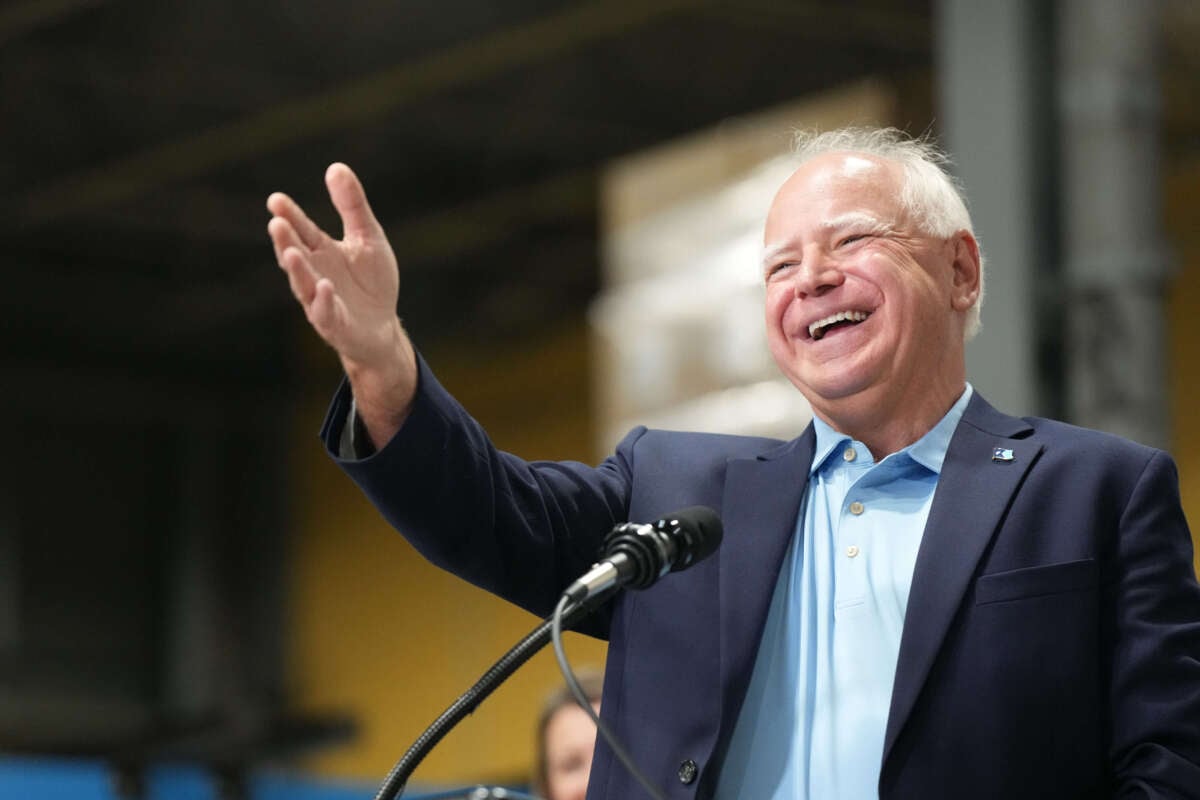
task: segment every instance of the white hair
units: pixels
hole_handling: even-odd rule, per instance
[[[947,170],[951,163],[950,157],[926,136],[915,138],[895,128],[847,127],[828,131],[799,131],[794,135],[793,150],[798,166],[821,155],[836,152],[852,152],[872,156],[898,164],[905,179],[900,194],[901,207],[924,234],[946,239],[963,230],[975,236],[962,187]],[[967,314],[963,338],[971,339],[981,327],[980,315],[983,298],[983,255],[981,250],[979,295]]]

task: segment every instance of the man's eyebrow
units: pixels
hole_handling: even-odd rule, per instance
[[[825,232],[838,230],[850,227],[860,227],[872,233],[881,233],[892,229],[894,224],[867,213],[855,211],[844,213],[821,222],[818,227]],[[793,237],[781,242],[764,246],[761,258],[761,263],[764,269],[770,266],[781,254],[790,250],[799,248],[798,237]]]
[[[862,226],[873,232],[882,232],[892,228],[893,224],[874,215],[857,211],[844,213],[821,222],[819,227],[825,231],[841,229],[848,227]]]
[[[795,238],[791,238],[782,242],[764,246],[761,258],[761,265],[764,270],[772,265],[773,262],[783,253],[793,249],[797,246]]]

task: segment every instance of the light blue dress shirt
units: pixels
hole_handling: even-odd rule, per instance
[[[815,418],[816,445],[808,488],[774,594],[749,688],[718,781],[717,800],[853,800],[877,797],[885,732],[908,595],[917,554],[948,444],[973,391],[969,384],[945,417],[918,441],[876,463],[867,448]]]

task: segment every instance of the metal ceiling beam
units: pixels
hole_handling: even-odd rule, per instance
[[[42,224],[118,203],[162,185],[198,175],[212,169],[253,158],[293,143],[347,127],[358,126],[392,112],[405,105],[472,82],[486,75],[545,60],[701,5],[705,0],[597,0],[518,26],[502,30],[356,80],[329,91],[280,104],[256,114],[107,163],[93,169],[54,180],[27,194],[18,204],[15,216],[18,224]]]
[[[707,8],[706,12],[743,27],[776,30],[782,27],[793,29],[802,39],[848,44],[880,46],[890,50],[922,53],[930,51],[932,38],[930,17],[919,7],[897,6],[895,11],[867,7],[854,3],[839,5],[826,2],[794,2],[780,3],[769,0],[744,0],[736,4],[716,4]]]

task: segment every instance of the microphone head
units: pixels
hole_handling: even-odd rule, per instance
[[[693,506],[676,511],[654,522],[653,527],[668,534],[678,544],[678,552],[671,565],[671,571],[679,571],[687,568],[712,554],[720,544],[723,536],[723,526],[719,517],[713,509],[703,506]]]
[[[723,530],[721,522],[714,511],[706,507],[696,506],[672,513],[651,524],[624,523],[617,526],[606,536],[603,546],[604,559],[618,571],[621,585],[637,589],[647,588],[668,572],[686,569],[711,554],[720,543]]]

